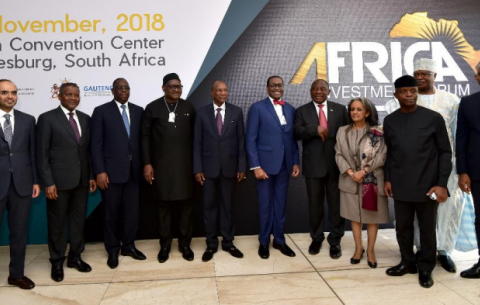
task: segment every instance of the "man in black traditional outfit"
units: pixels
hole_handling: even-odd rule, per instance
[[[417,105],[417,81],[411,76],[406,75],[399,78],[395,81],[395,97],[399,100],[400,108],[385,118],[384,123],[384,135],[388,150],[388,155],[385,170],[385,193],[394,199],[397,239],[400,249],[402,260],[399,265],[387,269],[386,273],[390,276],[402,276],[408,273],[413,274],[419,272],[419,284],[425,288],[430,288],[434,283],[431,275],[436,263],[436,218],[438,204],[446,201],[448,195],[447,184],[452,167],[452,152],[444,120],[440,114],[424,107]],[[422,246],[422,250],[417,258],[413,250],[414,228],[413,224],[416,211],[418,217],[420,230],[420,242]]]
[[[165,95],[147,105],[142,123],[142,149],[144,165],[144,177],[148,183],[154,186],[153,192],[155,200],[158,206],[160,241],[161,249],[157,258],[161,264],[168,260],[172,241],[171,222],[171,209],[176,205],[179,209],[180,219],[179,223],[180,229],[180,234],[178,242],[179,250],[185,260],[190,261],[194,260],[194,254],[190,247],[193,229],[192,209],[193,183],[193,156],[192,149],[195,112],[193,105],[189,102],[180,98],[182,91],[182,85],[178,75],[172,72],[164,77],[162,89]]]

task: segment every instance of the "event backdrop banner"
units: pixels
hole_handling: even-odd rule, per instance
[[[230,2],[225,0],[186,1],[95,1],[91,0],[76,2],[49,0],[41,2],[35,1],[7,1],[2,1],[0,16],[0,73],[2,77],[12,79],[17,85],[20,93],[18,108],[36,116],[47,110],[58,106],[58,89],[62,82],[76,82],[81,90],[81,101],[79,110],[91,114],[95,107],[111,99],[111,84],[116,77],[126,77],[132,88],[131,101],[143,106],[162,95],[161,82],[164,75],[174,71],[180,75],[185,92],[189,90],[216,34]]]
[[[309,87],[316,78],[327,79],[331,86],[330,100],[346,104],[353,97],[366,97],[373,100],[383,120],[385,102],[393,97],[393,81],[402,74],[413,74],[413,62],[420,57],[435,58],[440,64],[435,85],[461,97],[479,90],[473,77],[475,66],[480,60],[480,25],[478,0],[449,0],[401,1],[360,0],[355,2],[344,0],[276,0],[132,1],[86,1],[71,3],[55,0],[41,2],[4,0],[0,12],[0,78],[10,78],[17,84],[20,94],[17,108],[36,116],[57,106],[58,87],[63,81],[77,82],[82,90],[79,109],[90,114],[95,106],[111,100],[111,82],[118,77],[126,77],[132,89],[131,102],[144,106],[161,95],[161,78],[170,71],[178,73],[184,86],[183,98],[187,98],[198,108],[211,102],[210,87],[213,81],[221,79],[228,83],[230,95],[229,102],[242,107],[245,117],[251,104],[266,97],[266,79],[271,75],[281,75],[285,81],[285,100],[298,107],[310,101]],[[235,195],[235,220],[238,234],[258,234],[257,204],[254,177],[250,172],[247,179],[238,186]],[[291,180],[287,208],[286,231],[291,232],[308,232],[308,206],[304,178]],[[147,186],[142,185],[140,238],[155,238],[157,221]],[[29,242],[45,242],[44,199],[32,206],[32,225],[43,238],[32,238],[32,227]],[[202,235],[201,203],[199,186],[195,196],[197,211],[195,235]],[[92,195],[89,204],[92,218],[99,200],[99,195]],[[0,243],[6,243],[5,222],[0,235]]]

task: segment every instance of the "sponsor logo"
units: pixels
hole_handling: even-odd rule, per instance
[[[57,99],[59,94],[60,85],[57,84],[59,83],[54,83],[50,89],[50,98],[53,99]],[[60,79],[60,82],[61,84],[70,82],[71,81],[66,78],[62,79]]]
[[[33,88],[17,88],[18,94],[20,96],[31,96],[35,95],[35,89]]]
[[[87,85],[83,87],[84,97],[100,97],[111,96],[112,85]]]

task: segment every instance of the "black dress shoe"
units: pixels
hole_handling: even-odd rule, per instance
[[[450,256],[446,255],[440,255],[440,253],[437,257],[441,264],[441,265],[447,272],[454,273],[456,272],[456,266]]]
[[[164,263],[165,262],[169,259],[170,247],[161,247],[161,249],[158,254],[157,257],[157,258],[160,263]]]
[[[355,259],[353,256],[350,260],[350,263],[353,264],[359,264],[361,260],[362,259],[365,252],[365,249],[362,249],[362,251],[361,255],[359,259]]]
[[[258,251],[258,255],[263,259],[268,259],[270,255],[269,250],[269,245],[262,245],[260,244]]]
[[[189,246],[185,246],[183,247],[179,246],[179,250],[182,254],[182,256],[185,260],[189,261],[193,261],[194,259],[194,253]]]
[[[480,260],[479,263],[473,265],[473,267],[461,272],[460,275],[463,278],[473,279],[477,279],[480,278]]]
[[[330,248],[330,253],[329,253],[331,258],[333,259],[337,259],[341,257],[342,255],[341,246],[339,245],[331,245]]]
[[[35,287],[35,283],[27,277],[25,276],[21,277],[23,278],[16,278],[8,277],[8,284],[19,287],[19,288],[27,290],[33,289]]]
[[[124,251],[122,249],[121,254],[123,256],[129,256],[136,260],[146,260],[146,257],[142,252],[135,248],[130,249],[132,250]]]
[[[52,265],[51,272],[51,278],[56,282],[60,282],[64,280],[64,275],[63,264],[55,264],[57,265]]]
[[[107,265],[112,269],[113,269],[117,268],[119,263],[118,256],[118,251],[117,253],[109,254],[108,255]]]
[[[211,260],[213,257],[214,253],[216,253],[218,248],[208,247],[207,248],[202,256],[202,260],[203,262],[207,262]]]
[[[274,240],[273,244],[273,248],[274,248],[281,251],[280,252],[286,256],[291,257],[295,257],[296,255],[294,251],[286,244],[280,245],[281,244],[277,244]]]
[[[308,251],[310,255],[315,255],[319,253],[322,245],[322,241],[314,240],[313,239],[309,247]]]
[[[78,270],[80,272],[86,273],[91,271],[92,269],[90,265],[85,262],[80,258],[76,260],[68,260],[67,263],[67,267],[70,268],[74,268]]]
[[[402,276],[408,273],[409,274],[416,274],[418,271],[416,266],[415,265],[411,266],[403,265],[405,264],[401,263],[399,265],[389,268],[386,270],[386,274],[390,276]]]
[[[222,250],[230,253],[233,257],[238,258],[243,258],[244,256],[242,252],[233,245],[232,245],[228,247],[223,247],[222,245]]]
[[[419,274],[419,284],[424,288],[429,288],[433,286],[434,282],[431,276],[431,272],[424,271],[420,271]]]

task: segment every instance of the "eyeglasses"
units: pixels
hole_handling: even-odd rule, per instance
[[[121,91],[124,90],[129,91],[130,89],[130,87],[128,86],[117,86],[116,88],[115,86],[115,90]]]
[[[434,73],[426,71],[423,71],[419,72],[414,72],[414,77],[425,77],[429,76],[433,74]]]
[[[18,92],[16,91],[0,91],[0,93],[2,96],[6,96],[10,94],[13,96],[17,96]]]
[[[182,90],[183,86],[184,85],[167,85],[167,88],[170,90]]]
[[[270,83],[268,86],[272,89],[278,88],[279,89],[283,88],[284,84],[283,86],[283,83]]]

